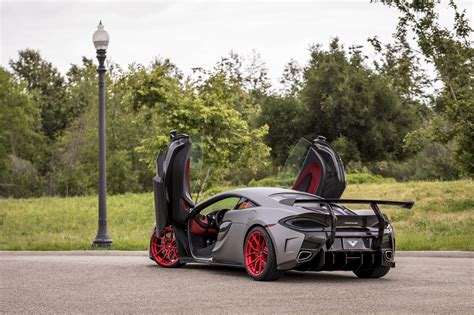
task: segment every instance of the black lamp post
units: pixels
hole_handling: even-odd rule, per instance
[[[93,35],[93,40],[96,50],[99,63],[97,70],[99,77],[98,88],[99,86],[99,171],[99,197],[98,230],[97,235],[93,243],[96,246],[105,247],[109,247],[113,244],[108,232],[107,223],[106,183],[106,138],[105,117],[106,113],[105,108],[105,76],[106,68],[104,63],[106,58],[106,51],[109,41],[109,37],[101,22]]]

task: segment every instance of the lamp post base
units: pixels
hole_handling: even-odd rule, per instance
[[[93,242],[93,246],[96,247],[111,247],[112,243],[113,243],[112,239],[111,239],[107,236],[103,237],[96,237],[96,238]]]

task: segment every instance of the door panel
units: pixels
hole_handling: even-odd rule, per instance
[[[154,192],[156,220],[158,232],[161,232],[165,226],[172,225],[181,225],[185,223],[189,210],[195,206],[191,198],[189,171],[191,147],[191,143],[187,135],[178,135],[172,131],[169,147],[165,153],[160,153],[156,161],[157,173],[153,180],[154,184]]]
[[[190,162],[189,162],[191,151],[191,143],[187,136],[176,140],[177,146],[173,147],[173,150],[176,151],[168,167],[167,180],[170,184],[171,190],[170,194],[171,198],[171,207],[172,217],[178,224],[184,224],[189,213],[190,209],[194,207],[194,203],[193,203],[190,189],[189,166]]]
[[[310,145],[306,151],[306,155],[300,169],[299,174],[293,187],[294,190],[302,191],[320,196],[326,198],[339,198],[345,190],[346,185],[343,165],[341,159],[330,145],[326,142],[325,138],[320,136]]]
[[[153,179],[154,198],[155,212],[156,219],[157,233],[160,234],[166,225],[167,226],[169,224],[168,219],[168,205],[166,189],[164,178],[163,165],[164,167],[164,155],[160,154],[156,161],[157,175]]]
[[[212,252],[213,262],[231,263],[235,263],[242,264],[243,248],[245,233],[247,226],[244,224],[232,222],[232,223],[229,227],[228,231],[226,231],[224,236],[219,237],[214,247]],[[224,216],[224,220],[229,220],[226,217],[228,213]]]

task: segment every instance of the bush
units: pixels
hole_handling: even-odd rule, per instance
[[[294,178],[283,178],[276,176],[272,176],[270,177],[265,178],[258,180],[251,180],[248,184],[249,187],[275,187],[290,188],[293,186],[294,182]]]
[[[294,185],[295,179],[290,177],[285,177],[273,176],[258,180],[251,180],[248,185],[250,187],[275,187],[290,188]],[[355,173],[353,174],[346,174],[346,182],[349,186],[349,184],[378,183],[392,183],[397,181],[393,178],[388,178],[368,173]]]
[[[3,161],[6,168],[0,178],[0,196],[17,198],[22,197],[30,197],[39,196],[38,192],[42,184],[38,172],[31,162],[20,158],[14,155],[9,155],[6,161]]]
[[[455,150],[453,144],[448,144],[430,143],[414,156],[402,162],[386,161],[375,163],[369,166],[372,173],[387,177],[392,177],[399,181],[434,180],[454,180],[460,178],[460,172],[455,159]]]
[[[375,183],[392,183],[397,181],[393,178],[389,177],[383,177],[379,175],[376,175],[368,173],[356,173],[352,174],[347,174],[346,177],[346,182],[348,185],[353,184]]]
[[[213,187],[208,189],[201,194],[203,195],[197,196],[198,195],[193,195],[194,202],[196,202],[196,203],[207,199],[219,193],[230,190],[239,188],[241,187],[235,186],[215,186]]]

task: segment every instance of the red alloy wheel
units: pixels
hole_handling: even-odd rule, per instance
[[[249,236],[245,245],[245,261],[247,269],[252,276],[259,276],[264,270],[267,264],[268,258],[268,249],[266,237],[263,233],[258,230],[254,230]]]
[[[174,229],[170,226],[164,228],[163,232],[161,233],[160,237],[157,237],[156,233],[153,233],[151,240],[151,253],[155,261],[160,265],[166,267],[170,267],[175,265],[179,263],[179,257],[176,245],[176,240],[174,236]]]

